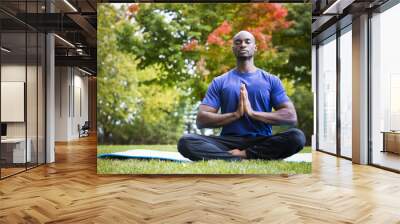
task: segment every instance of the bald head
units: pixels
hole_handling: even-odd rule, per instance
[[[255,38],[254,37],[250,32],[246,31],[242,30],[244,31],[241,31],[234,35],[233,40],[237,39],[238,38],[243,38],[241,37],[249,38],[254,42],[255,42]]]
[[[256,48],[255,39],[253,35],[250,32],[246,31],[239,31],[233,38],[233,43],[232,48],[233,52],[237,59],[241,61],[246,60],[252,59],[257,49]]]

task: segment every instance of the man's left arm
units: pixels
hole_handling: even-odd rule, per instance
[[[248,94],[246,88],[244,88],[240,91],[244,91],[241,93],[244,94],[243,101],[244,99],[245,113],[250,117],[253,119],[261,121],[268,124],[275,125],[296,125],[297,123],[297,116],[295,108],[293,104],[290,100],[282,103],[274,107],[276,111],[272,112],[267,112],[253,111],[250,102],[248,98]]]
[[[254,111],[249,114],[248,112],[248,114],[251,118],[273,125],[296,125],[297,123],[297,117],[294,105],[291,101],[286,101],[288,102],[283,103],[276,107],[276,111],[272,112],[262,112]]]

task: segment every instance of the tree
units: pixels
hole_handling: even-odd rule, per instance
[[[273,66],[273,70],[282,77],[288,78],[294,81],[297,85],[306,86],[311,89],[311,16],[311,4],[283,4],[288,10],[287,20],[293,21],[290,29],[285,29],[274,33],[272,41],[275,46],[288,54],[288,58],[287,63],[283,66],[277,64],[277,66]]]
[[[143,82],[156,78],[160,72],[160,66],[156,65],[149,66],[141,70],[137,69],[138,61],[136,56],[116,49],[118,38],[117,32],[125,28],[125,13],[120,11],[108,4],[102,4],[98,10],[99,17],[98,39],[99,43],[98,50],[98,68],[99,70],[97,79],[98,83],[98,122],[100,141],[102,143],[136,143],[134,144],[155,142],[162,143],[171,143],[176,141],[183,129],[183,110],[181,105],[182,101],[180,96],[182,93],[175,87],[167,87],[155,84],[150,86],[140,84]]]
[[[256,64],[266,69],[272,70],[279,65],[284,65],[288,58],[287,52],[280,52],[274,46],[271,40],[274,32],[285,29],[291,26],[291,22],[286,20],[287,9],[279,4],[195,4],[191,5],[185,4],[141,4],[134,14],[129,11],[129,22],[124,23],[124,27],[118,34],[119,38],[118,45],[120,50],[128,52],[138,56],[140,69],[158,63],[162,68],[163,74],[151,81],[161,83],[165,85],[178,85],[190,92],[193,102],[199,101],[203,97],[210,80],[235,66],[235,59],[231,51],[231,40],[233,35],[240,30],[248,30],[252,32],[257,40],[260,51],[256,58]]]
[[[99,132],[107,138],[111,136],[117,125],[131,120],[131,115],[137,113],[138,108],[137,107],[136,100],[125,93],[132,93],[133,95],[137,95],[137,90],[133,88],[132,89],[133,83],[137,83],[137,79],[133,76],[129,75],[132,68],[131,60],[132,58],[119,52],[114,48],[117,43],[117,37],[113,32],[113,27],[123,19],[123,15],[111,6],[109,5],[101,5],[98,12],[99,14],[98,39],[99,43],[98,52],[98,75],[97,80],[99,88],[98,89],[98,120]]]

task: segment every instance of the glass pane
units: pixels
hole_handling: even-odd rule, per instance
[[[28,52],[27,59],[27,93],[26,97],[27,109],[27,136],[28,148],[30,148],[30,160],[28,160],[28,168],[33,167],[37,165],[38,150],[37,143],[38,121],[37,117],[38,113],[37,102],[38,95],[37,80],[38,69],[37,65],[38,61],[38,48],[37,50],[38,42],[38,37],[36,32],[28,32],[27,35],[28,40],[27,43]]]
[[[341,35],[340,40],[340,66],[341,70],[340,77],[340,109],[341,131],[341,155],[351,158],[352,156],[352,34],[351,30]]]
[[[36,14],[45,12],[45,0],[36,1],[14,0],[4,0],[0,2],[0,6],[6,13],[0,11],[1,48],[2,59],[1,57],[2,108],[0,107],[3,117],[1,118],[3,132],[4,134],[0,150],[4,154],[0,154],[1,177],[7,176],[34,166],[45,161],[44,132],[45,134],[45,77],[44,73],[45,57],[45,35],[37,32],[34,28],[27,26],[21,21],[38,18]]]
[[[318,99],[319,109],[318,120],[319,118],[318,127],[318,148],[325,151],[336,154],[336,42],[333,36],[333,40],[319,46],[318,51],[318,92],[319,94]]]
[[[400,20],[400,4],[399,4],[382,13],[374,15],[371,21],[372,23],[372,78],[371,82],[372,88],[372,97],[371,101],[372,109],[371,116],[372,114],[372,155],[373,163],[393,169],[400,170],[400,102],[399,98],[400,92],[400,64],[398,60],[398,52],[400,52],[400,45],[397,43],[400,38],[400,31],[394,28]]]
[[[38,122],[38,164],[42,164],[45,163],[45,56],[46,58],[45,49],[45,34],[40,33],[38,37],[39,38],[38,53],[38,61],[39,59],[38,68]]]
[[[30,161],[30,154],[29,147],[26,143],[25,101],[26,81],[26,32],[3,32],[1,35],[1,44],[2,48],[7,50],[1,50],[1,120],[2,126],[1,155],[2,177],[8,176],[15,173],[25,170],[26,161]],[[28,151],[26,150],[28,146]]]

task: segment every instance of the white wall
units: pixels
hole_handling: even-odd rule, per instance
[[[18,81],[25,82],[26,68],[24,63],[24,65],[12,64],[6,64],[1,66],[1,81]],[[7,136],[10,137],[25,137],[25,122],[8,122],[7,125]],[[0,108],[3,110],[7,110],[7,108]]]
[[[80,72],[81,71],[75,69],[74,72],[74,93],[73,91],[74,96],[72,96],[74,100],[74,106],[72,112],[72,118],[73,116],[72,122],[72,126],[71,135],[74,136],[78,137],[79,133],[78,132],[78,127],[77,129],[78,124],[83,125],[85,121],[88,121],[88,80],[87,76],[80,76],[84,74]]]
[[[70,67],[56,67],[56,85],[55,100],[56,132],[55,141],[67,141],[79,138],[78,124],[82,126],[88,119],[88,78],[81,72],[78,69]]]
[[[25,70],[26,68],[24,63],[24,65],[12,64],[3,64],[1,67],[1,77],[2,81],[21,81],[25,82],[25,76],[26,72]]]
[[[35,162],[37,158],[39,163],[44,163],[45,155],[44,157],[45,143],[44,136],[45,132],[44,127],[45,123],[44,110],[44,92],[45,94],[42,69],[41,65],[37,67],[35,66],[15,63],[13,64],[3,64],[1,67],[1,82],[22,82],[26,83],[26,107],[25,104],[20,109],[22,114],[26,112],[26,120],[21,122],[7,122],[7,137],[12,138],[24,138],[25,134],[32,144],[28,147],[31,148],[32,161]],[[8,111],[6,110],[12,110],[13,108],[2,107],[1,109],[3,112],[7,111],[8,113],[17,113],[14,111]],[[7,97],[7,95],[2,95],[2,98]],[[20,93],[24,95],[24,90]],[[25,81],[26,77],[28,81]]]
[[[68,140],[68,115],[69,117],[68,110],[69,106],[68,101],[69,100],[68,91],[70,80],[68,73],[69,69],[66,67],[56,67],[55,70],[55,128],[55,141],[64,141]]]

